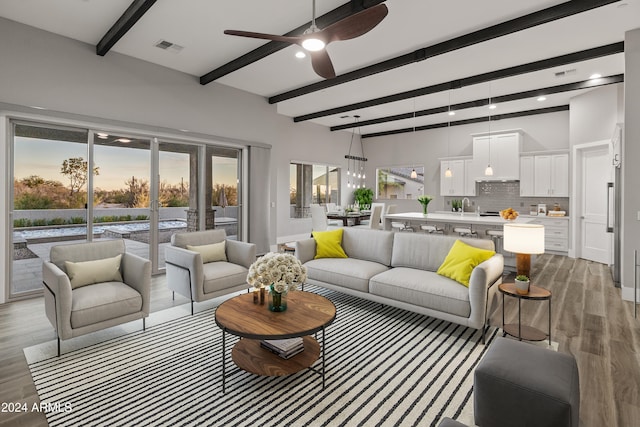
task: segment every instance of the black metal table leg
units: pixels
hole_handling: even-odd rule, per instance
[[[521,303],[522,299],[520,298],[518,298],[518,306],[519,304],[518,311],[518,338],[521,342],[522,340],[521,321]]]
[[[226,328],[223,328],[222,347],[222,389],[223,395],[226,391]]]
[[[503,337],[506,336],[505,325],[505,295],[503,292],[502,297],[502,321]]]
[[[322,330],[322,384],[323,390],[325,387],[325,347],[326,343],[325,334],[325,328],[323,325]]]
[[[551,347],[551,296],[548,301],[549,305],[548,303],[549,319],[548,335],[549,337],[549,344]]]

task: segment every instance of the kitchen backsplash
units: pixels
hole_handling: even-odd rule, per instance
[[[511,207],[518,211],[522,215],[529,214],[531,205],[546,204],[549,212],[557,202],[561,210],[565,211],[567,216],[569,215],[569,198],[565,197],[520,197],[520,186],[519,182],[476,182],[476,192],[477,196],[473,197],[468,197],[471,203],[471,207],[465,207],[465,211],[472,211],[474,212],[479,205],[481,211],[497,211]],[[461,200],[463,197],[445,197],[445,209],[451,210],[451,200]]]

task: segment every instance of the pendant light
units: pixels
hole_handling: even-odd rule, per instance
[[[489,125],[488,148],[488,164],[485,170],[484,175],[487,176],[493,176],[494,173],[490,163],[491,159],[491,112],[492,108],[491,87],[491,83],[490,81],[489,88],[489,117],[488,115],[489,121]]]
[[[450,157],[450,117],[452,116],[451,105],[451,90],[449,90],[449,97],[448,114],[447,135],[447,157]],[[447,168],[444,175],[446,178],[450,178],[454,175],[453,174],[449,166],[449,164],[447,164]]]
[[[417,173],[415,169],[416,168],[412,169],[411,174],[410,172],[410,176],[412,179],[416,179],[417,177]]]
[[[347,181],[347,188],[364,188],[365,184],[364,182],[366,178],[364,171],[364,165],[367,160],[364,156],[363,146],[360,127],[358,124],[360,116],[358,115],[354,115],[355,122],[358,126],[353,126],[348,155],[344,155],[348,162]],[[362,155],[361,157],[352,155],[353,143],[356,131],[356,127],[357,127],[360,138],[361,151]],[[351,161],[353,161],[353,170],[350,169]]]

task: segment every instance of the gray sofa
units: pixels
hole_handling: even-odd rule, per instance
[[[216,229],[203,231],[176,233],[171,238],[171,245],[165,248],[167,285],[171,290],[191,300],[191,311],[193,315],[193,302],[200,302],[237,291],[249,288],[246,279],[249,267],[256,259],[256,244],[226,239],[225,229]],[[225,251],[227,260],[204,263],[200,253],[186,249],[187,245],[198,246],[222,242],[225,241]]]
[[[489,300],[493,295],[502,279],[504,262],[502,254],[496,254],[473,269],[470,279],[469,288],[453,280],[436,273],[457,238],[446,236],[412,233],[397,233],[367,229],[343,228],[342,247],[349,258],[328,258],[314,259],[316,252],[316,244],[313,238],[297,241],[296,255],[307,268],[308,276],[307,283],[324,287],[396,307],[482,330],[483,342]],[[478,239],[459,239],[468,244],[479,248],[494,250],[493,241]]]
[[[60,339],[68,339],[142,318],[144,330],[144,320],[149,314],[151,274],[151,262],[133,254],[125,252],[125,245],[123,239],[103,241],[53,246],[50,251],[50,261],[43,262],[43,275],[45,311],[48,319],[56,330],[58,345],[58,357],[60,353]],[[110,259],[120,256],[117,278],[100,278],[95,265],[83,268],[90,272],[86,285],[72,284],[66,262],[83,263]]]

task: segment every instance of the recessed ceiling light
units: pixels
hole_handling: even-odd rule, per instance
[[[35,106],[31,106],[29,107],[35,109],[39,110],[43,110],[47,109],[45,107]]]
[[[130,143],[131,141],[130,139],[124,138],[120,138],[115,141],[125,143]]]
[[[589,78],[590,79],[598,79],[602,77],[602,75],[597,73],[592,74]]]
[[[301,59],[306,57],[306,54],[302,51],[297,51],[295,54],[296,58],[300,58]]]
[[[99,132],[98,131],[97,136],[98,138],[103,139],[107,139],[109,135],[107,133]]]
[[[448,114],[450,116],[454,116],[456,114],[455,111],[449,111]]]
[[[495,109],[498,107],[494,104],[490,104],[488,108],[491,109]]]
[[[537,99],[537,101],[541,102],[546,100],[547,98],[544,96],[539,96]]]

